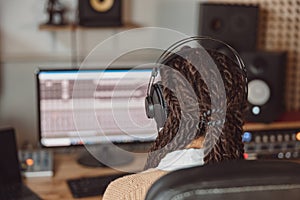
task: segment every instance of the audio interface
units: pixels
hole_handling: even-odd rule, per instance
[[[287,129],[279,129],[265,130],[245,131],[243,134],[242,139],[244,143],[245,155],[244,153],[245,159],[300,159],[300,128],[291,128]]]

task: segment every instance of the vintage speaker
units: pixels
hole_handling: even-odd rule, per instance
[[[257,38],[258,18],[258,14],[259,10],[257,6],[234,5],[226,4],[204,3],[200,3],[199,16],[199,28],[198,32],[200,36],[209,36],[218,39],[227,43],[231,45],[235,49],[239,52],[246,51],[255,51],[256,49]]]
[[[78,9],[79,23],[81,26],[100,27],[118,26],[122,26],[122,0],[79,0],[78,5]]]
[[[284,110],[284,92],[285,78],[286,56],[286,52],[264,52],[255,52],[241,53],[241,56],[245,64],[247,70],[248,82],[248,100],[249,110],[246,117],[246,121],[253,122],[263,122],[268,123],[273,121],[277,119],[281,115]]]

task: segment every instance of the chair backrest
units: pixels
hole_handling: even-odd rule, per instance
[[[168,174],[155,182],[147,193],[146,200],[193,200],[197,199],[206,200],[215,200],[219,199],[226,200],[266,200],[264,199],[281,200],[285,199],[294,200],[300,200],[300,164],[292,162],[278,161],[251,161],[241,160],[239,161],[233,161],[196,167],[175,171]]]

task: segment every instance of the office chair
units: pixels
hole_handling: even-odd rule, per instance
[[[226,200],[263,200],[267,199],[278,200],[282,200],[286,199],[293,200],[300,200],[300,164],[282,161],[260,161],[240,160],[238,161],[232,161],[216,164],[211,164],[175,171],[170,173],[156,181],[149,190],[146,197],[146,200],[194,200],[198,199],[205,200],[215,200],[219,199]]]

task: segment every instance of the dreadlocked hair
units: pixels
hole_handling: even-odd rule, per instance
[[[161,78],[163,87],[163,95],[168,107],[168,116],[163,128],[159,131],[158,135],[149,152],[146,164],[145,169],[153,168],[157,166],[162,158],[168,153],[177,150],[183,149],[195,139],[201,137],[205,137],[203,146],[207,149],[206,147],[211,146],[205,153],[204,161],[206,164],[235,159],[243,159],[244,147],[242,141],[242,128],[244,121],[243,117],[246,107],[246,77],[242,69],[230,58],[221,53],[211,50],[205,50],[198,48],[183,48],[178,52],[173,54],[164,61],[164,65],[160,69]],[[223,86],[223,94],[221,91],[220,82]],[[217,108],[213,108],[212,104],[217,105]],[[212,59],[207,59],[209,55]],[[225,107],[226,109],[217,109]]]

